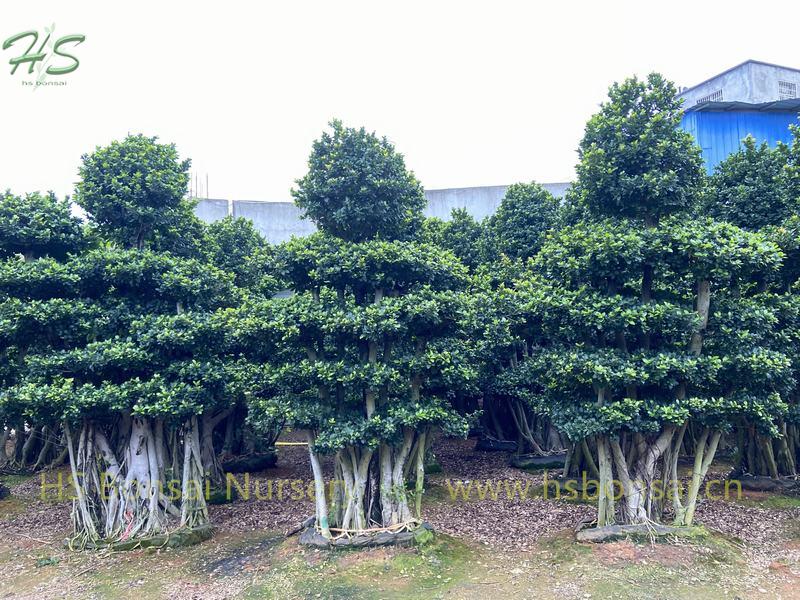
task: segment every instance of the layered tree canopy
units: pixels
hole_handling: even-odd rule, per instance
[[[326,133],[313,145],[308,174],[299,181],[293,196],[322,230],[318,234],[286,244],[281,252],[282,275],[296,293],[284,302],[273,303],[272,312],[262,323],[269,329],[279,322],[277,355],[283,360],[276,369],[273,384],[288,404],[291,423],[307,431],[317,494],[316,520],[322,536],[331,537],[331,531],[360,532],[374,524],[387,527],[410,527],[419,516],[425,457],[434,427],[465,436],[468,424],[428,382],[460,367],[445,339],[458,336],[462,298],[458,291],[466,282],[466,270],[456,257],[438,247],[413,240],[422,221],[423,196],[421,187],[387,140],[332,122],[333,134]],[[318,452],[335,455],[335,479],[345,486],[327,497]],[[412,474],[416,480],[416,516],[410,508],[405,479]]]
[[[0,198],[0,252],[4,258],[17,254],[23,255],[27,261],[44,255],[59,259],[65,258],[67,254],[80,251],[88,244],[80,219],[72,214],[68,200],[59,200],[51,193],[44,195],[37,192],[18,196],[7,190]]]
[[[0,422],[4,449],[14,430],[10,467],[25,471],[68,461],[75,483],[74,542],[93,547],[208,526],[207,491],[224,487],[223,458],[269,450],[285,423],[305,436],[316,495],[313,534],[326,540],[413,530],[421,524],[425,474],[434,435],[464,436],[477,427],[486,444],[540,457],[563,456],[566,478],[588,472],[597,480],[597,524],[693,523],[700,487],[721,442],[736,447],[736,469],[745,474],[795,477],[800,456],[800,304],[797,300],[800,271],[800,128],[793,144],[770,148],[749,139],[708,178],[693,139],[678,127],[682,111],[673,85],[654,74],[613,85],[579,145],[578,179],[563,203],[534,182],[510,185],[496,213],[480,222],[458,209],[448,221],[423,218],[424,190],[389,140],[334,120],[312,147],[307,171],[291,194],[320,231],[271,248],[249,221],[229,217],[207,226],[194,217],[187,195],[189,161],[180,158],[174,146],[143,135],[130,136],[83,156],[76,198],[89,223],[74,217],[68,201],[37,193],[0,196]],[[687,486],[677,464],[686,455],[694,460]]]

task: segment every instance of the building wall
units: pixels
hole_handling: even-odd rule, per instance
[[[252,220],[257,230],[271,243],[277,244],[288,240],[294,236],[300,237],[308,235],[317,230],[314,224],[302,218],[300,209],[293,202],[274,202],[239,200],[230,201],[218,199],[200,199],[194,213],[205,222],[212,222],[231,214],[235,217],[244,217]],[[425,193],[428,204],[424,212],[426,216],[449,220],[452,210],[456,208],[464,208],[474,217],[479,220],[494,213],[499,205],[508,186],[485,186],[480,187],[427,190]],[[556,197],[563,197],[570,184],[566,183],[541,184]]]
[[[313,223],[301,218],[301,211],[293,202],[240,201],[236,200],[232,202],[233,216],[246,218],[252,220],[257,230],[271,243],[280,243],[288,240],[293,236],[302,237],[312,233],[317,230]]]
[[[793,83],[797,92],[796,97],[800,97],[800,71],[769,65],[765,65],[754,62],[751,66],[751,94],[752,100],[748,101],[755,103],[771,102],[779,99],[779,81]]]
[[[800,124],[797,112],[740,111],[691,111],[684,114],[681,124],[682,128],[693,135],[701,149],[707,172],[712,173],[715,167],[732,153],[738,151],[741,146],[741,140],[751,134],[758,143],[767,142],[772,148],[779,142],[789,143],[793,137],[789,128],[790,124]]]
[[[426,216],[449,220],[453,209],[460,208],[466,209],[469,214],[479,220],[494,214],[499,206],[509,186],[490,186],[426,190],[425,194],[428,204],[424,212]],[[541,185],[557,198],[563,198],[570,185],[567,181],[560,183],[546,183]]]
[[[222,199],[202,199],[197,205],[194,212],[198,218],[205,222],[209,223],[223,218],[229,214],[229,201]]]
[[[779,100],[779,81],[784,81],[795,84],[800,93],[800,71],[782,67],[753,61],[749,61],[733,68],[677,95],[684,100],[684,107],[688,109],[696,105],[698,101],[705,98],[719,90],[722,90],[722,98],[714,100],[728,102],[744,102],[757,104]]]

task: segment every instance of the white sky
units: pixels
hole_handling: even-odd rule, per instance
[[[181,154],[193,160],[193,172],[208,177],[211,197],[287,201],[293,181],[304,173],[310,145],[333,116],[390,137],[427,189],[532,181],[551,182],[571,179],[582,128],[613,80],[657,70],[680,85],[691,85],[749,58],[800,67],[797,31],[800,2],[638,2],[369,1],[201,2],[197,1],[75,2],[41,1],[0,3],[0,41],[24,30],[56,25],[54,37],[82,32],[88,39],[74,50],[81,63],[77,71],[62,78],[68,85],[34,90],[22,86],[24,66],[12,77],[8,60],[19,53],[20,43],[0,54],[0,187],[19,192],[51,189],[62,195],[72,192],[81,153],[137,131],[176,143]]]

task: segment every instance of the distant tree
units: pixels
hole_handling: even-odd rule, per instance
[[[235,275],[237,286],[245,288],[263,288],[266,284],[271,292],[278,284],[270,272],[274,253],[272,248],[266,240],[255,228],[251,220],[228,216],[208,225],[205,238],[206,252],[212,264]]]
[[[728,332],[732,345],[743,347],[762,345],[787,358],[792,366],[788,384],[782,391],[781,397],[787,405],[787,411],[775,411],[775,426],[780,435],[765,430],[758,418],[746,416],[737,425],[737,469],[739,473],[777,478],[784,476],[794,477],[798,474],[797,463],[800,458],[800,414],[797,385],[800,360],[800,302],[797,295],[797,282],[800,275],[800,186],[800,129],[793,127],[794,140],[791,145],[780,144],[774,148],[756,144],[751,136],[745,139],[741,150],[731,155],[719,165],[711,179],[705,207],[715,217],[729,221],[751,231],[760,231],[781,248],[784,258],[779,272],[759,272],[755,281],[762,306],[749,305],[747,311],[731,311],[726,302],[718,311],[723,331]],[[774,330],[765,338],[755,338],[765,329],[762,325],[767,314],[775,323]],[[733,372],[728,377],[729,381],[741,377],[741,373]]]
[[[798,198],[791,198],[786,179],[789,154],[789,147],[783,144],[771,149],[766,143],[758,145],[751,135],[742,141],[743,146],[739,151],[732,154],[718,165],[711,179],[705,209],[716,219],[727,221],[746,229],[755,231],[769,225],[779,225],[798,210]]]
[[[471,270],[475,269],[486,260],[486,232],[485,223],[476,221],[465,209],[461,208],[452,211],[450,220],[445,221],[437,218],[427,218],[423,222],[419,237],[422,242],[435,244],[452,252]]]
[[[558,226],[560,217],[560,204],[558,199],[537,183],[519,183],[510,185],[497,211],[488,219],[487,230],[494,248],[513,259],[528,259],[536,254],[544,241],[546,234]]]
[[[408,239],[420,225],[425,201],[422,187],[413,174],[406,169],[403,157],[386,138],[380,138],[364,129],[347,128],[337,119],[330,123],[333,132],[325,132],[314,142],[308,164],[309,170],[292,191],[295,202],[320,229],[348,241],[358,242],[378,237],[384,239]]]

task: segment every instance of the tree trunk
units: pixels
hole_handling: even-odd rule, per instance
[[[0,435],[0,466],[4,465],[8,461],[7,447],[10,435],[10,428],[4,427],[2,432]]]
[[[184,426],[184,438],[183,443],[184,453],[181,501],[181,526],[192,528],[208,523],[209,518],[205,495],[205,483],[201,453],[198,420],[196,416],[192,416]]]
[[[625,524],[640,524],[657,520],[660,515],[655,515],[653,502],[654,490],[653,485],[656,475],[658,462],[664,453],[668,449],[674,435],[675,429],[672,425],[666,427],[655,440],[649,441],[641,434],[635,433],[633,443],[637,444],[636,459],[635,464],[629,464],[618,440],[614,439],[609,439],[617,479],[622,489],[622,504],[620,512],[621,521]]]
[[[76,496],[73,508],[73,522],[76,542],[117,541],[153,536],[166,530],[169,523],[168,513],[174,515],[178,512],[163,493],[164,484],[159,471],[154,425],[150,420],[137,416],[130,419],[130,435],[126,436],[127,443],[118,454],[112,446],[101,427],[90,421],[83,422],[77,446],[67,422],[64,428]]]
[[[53,434],[48,426],[44,425],[41,430],[41,435],[43,436],[44,442],[33,466],[32,470],[36,471],[43,467],[53,446]]]
[[[314,448],[315,436],[311,431],[307,431],[307,438],[311,465],[314,479],[315,491],[315,500],[316,522],[323,537],[330,539],[332,536],[330,530],[329,520],[324,478],[319,458]]]
[[[615,509],[613,475],[611,464],[612,458],[609,450],[607,437],[598,437],[597,443],[599,468],[597,466],[598,476],[598,508],[597,527],[603,527],[615,523]]]

